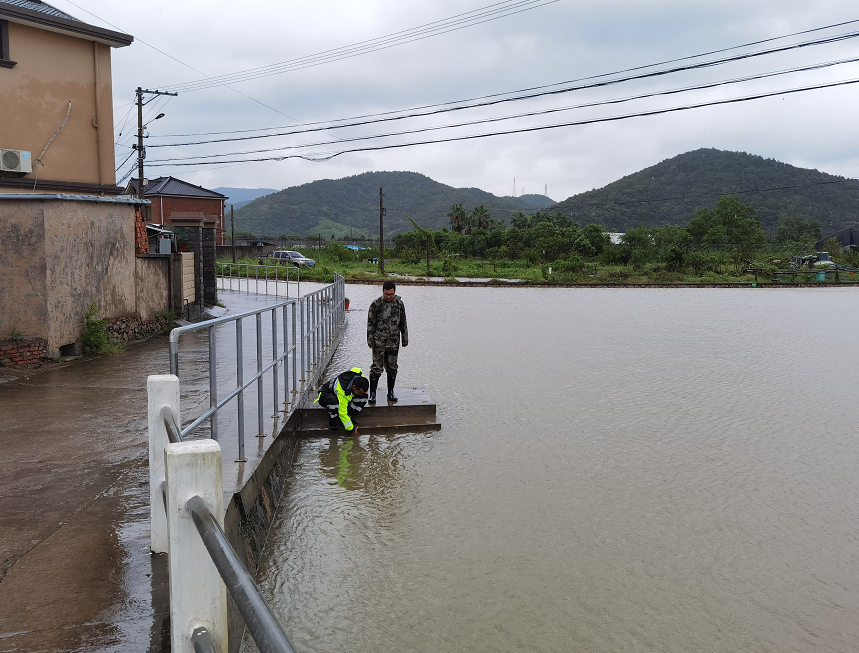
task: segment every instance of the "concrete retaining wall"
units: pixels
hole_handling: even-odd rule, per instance
[[[5,271],[0,298],[0,338],[19,334],[27,339],[46,340],[46,355],[53,358],[60,356],[60,347],[77,344],[83,332],[86,311],[91,304],[96,303],[100,320],[138,314],[145,321],[169,310],[169,257],[137,258],[135,252],[135,202],[130,200],[122,201],[71,196],[4,196],[0,202],[0,222],[4,227],[4,237],[0,239],[0,267]]]

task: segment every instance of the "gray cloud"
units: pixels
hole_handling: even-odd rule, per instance
[[[324,120],[460,99],[604,73],[857,18],[853,3],[790,1],[651,2],[562,0],[558,3],[482,25],[379,52],[236,85],[236,89],[300,121]],[[528,192],[542,192],[545,183],[555,200],[599,186],[676,154],[700,147],[740,150],[845,176],[859,176],[859,138],[854,127],[859,85],[655,117],[403,149],[344,155],[323,164],[295,160],[226,166],[214,169],[153,168],[146,174],[168,173],[208,186],[282,187],[373,170],[413,170],[455,186],[477,186],[498,194],[510,194],[514,180]],[[144,15],[133,17],[108,0],[92,0],[82,7],[211,76],[266,65],[379,36],[482,6],[480,2],[397,3],[387,0],[359,3],[331,0],[309,3],[252,2],[223,4],[151,0]],[[859,39],[695,72],[469,112],[467,117],[483,117],[610,98],[851,56],[859,54]],[[248,129],[289,124],[293,121],[228,89],[218,88],[182,94],[164,106],[165,118],[151,125],[149,144],[165,141],[158,134]],[[729,97],[768,90],[859,77],[859,64],[684,95],[520,120],[512,125],[537,125]],[[198,74],[138,42],[113,54],[115,107],[129,102],[137,85],[154,88],[201,78]],[[317,134],[274,141],[188,148],[185,155],[319,141]],[[330,132],[342,138],[374,133],[385,127],[366,127]],[[99,22],[64,0],[55,0],[58,7],[89,22]],[[442,124],[445,119],[424,119],[407,125]],[[161,158],[166,151],[150,148],[148,159]],[[489,127],[459,129],[471,134]],[[115,112],[119,122],[127,108]],[[128,127],[120,142],[127,142]]]

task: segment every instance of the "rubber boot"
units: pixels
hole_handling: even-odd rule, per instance
[[[329,416],[329,429],[332,430],[338,430],[340,426],[340,420],[336,417]]]
[[[370,374],[370,386],[369,391],[368,404],[376,404],[376,396],[377,388],[380,377],[380,375],[374,374]]]
[[[390,402],[397,402],[398,398],[394,394],[394,389],[396,377],[396,374],[391,374],[389,373],[387,377],[387,384],[388,388],[387,399]]]

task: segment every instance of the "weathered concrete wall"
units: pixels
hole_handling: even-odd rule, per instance
[[[134,205],[75,201],[45,201],[44,210],[49,356],[58,355],[60,346],[76,342],[81,336],[87,308],[95,301],[98,307],[97,316],[102,319],[123,316],[136,312],[136,270],[134,246]]]
[[[0,225],[3,231],[0,241],[0,268],[3,272],[0,281],[0,338],[11,338],[17,333],[29,337],[47,339],[46,264],[45,251],[44,204],[40,202],[6,202],[0,205]]]
[[[137,312],[144,321],[149,321],[170,309],[170,254],[161,256],[146,256],[136,258],[137,297],[136,302]]]
[[[137,314],[145,322],[170,309],[170,257],[135,257],[135,204],[118,202],[53,199],[16,199],[8,196],[0,202],[0,223],[4,228],[6,237],[0,238],[0,265],[5,272],[0,285],[0,338],[22,337],[47,340],[47,356],[58,357],[61,347],[78,342],[83,332],[86,310],[94,301],[98,307],[97,318],[108,319]]]

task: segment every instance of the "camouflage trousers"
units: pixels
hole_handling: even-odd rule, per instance
[[[384,368],[389,374],[396,375],[398,368],[398,349],[383,349],[374,347],[372,350],[372,363],[370,371],[371,375],[381,375]]]

